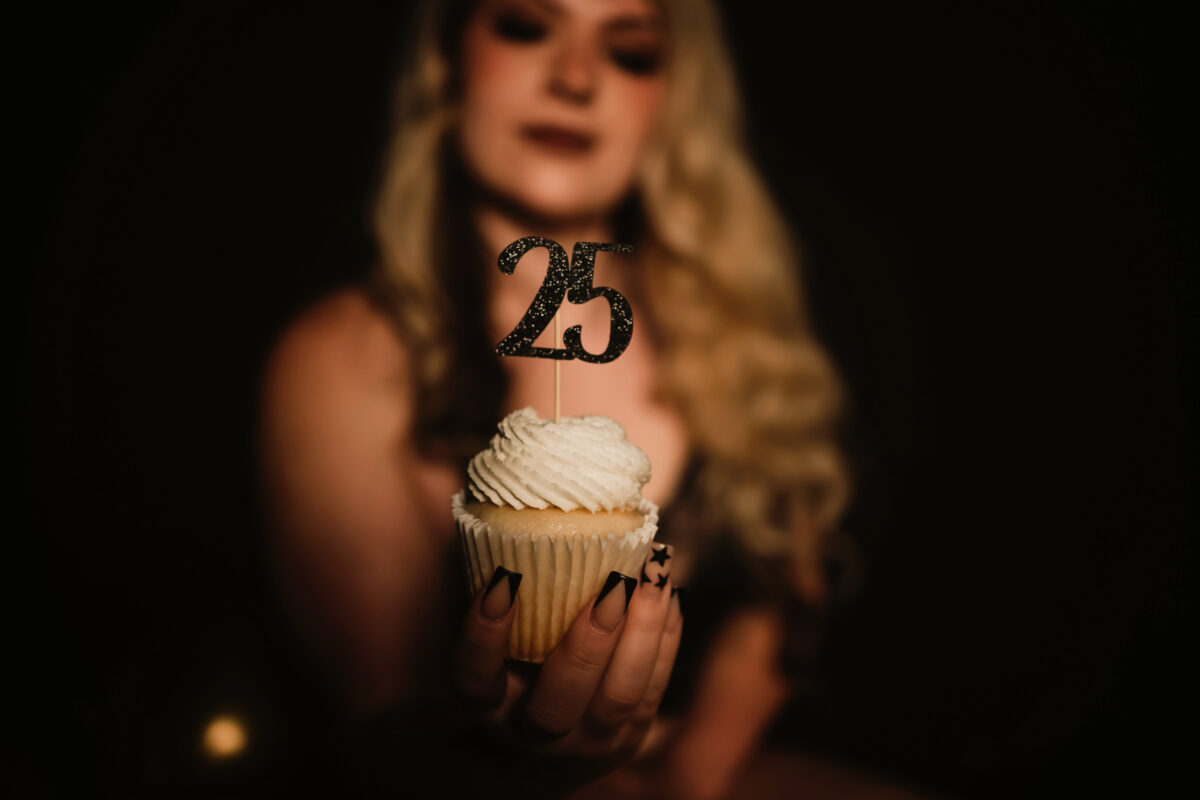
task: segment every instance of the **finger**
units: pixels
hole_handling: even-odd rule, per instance
[[[656,717],[673,668],[681,639],[683,626],[683,608],[685,596],[685,587],[672,587],[669,609],[655,664],[645,692],[637,709],[632,715],[631,722],[639,728],[648,727]]]
[[[619,726],[634,712],[645,695],[656,661],[672,601],[669,577],[673,547],[655,542],[640,574],[640,581],[630,605],[624,630],[597,692],[588,710],[588,720],[602,729],[612,730]]]
[[[533,738],[549,739],[564,735],[576,727],[602,678],[626,620],[626,612],[638,581],[615,571],[610,573],[598,597],[578,615],[562,641],[551,651],[530,693],[522,717],[522,730]]]
[[[507,682],[504,658],[510,629],[515,618],[517,590],[523,575],[497,565],[486,588],[476,597],[465,617],[459,638],[452,669],[452,683],[466,704],[474,710],[481,711],[496,707],[503,701]]]

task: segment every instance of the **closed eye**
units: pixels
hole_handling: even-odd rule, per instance
[[[613,48],[610,52],[611,59],[619,68],[633,75],[644,76],[652,75],[658,70],[661,59],[661,53],[656,49]]]
[[[537,42],[544,38],[547,32],[547,26],[534,18],[511,11],[504,11],[495,17],[492,28],[495,33],[501,38],[514,43],[532,43]]]

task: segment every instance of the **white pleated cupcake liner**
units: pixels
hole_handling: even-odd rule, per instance
[[[616,571],[635,578],[639,576],[657,530],[658,507],[643,497],[637,509],[643,516],[643,524],[634,530],[607,534],[540,535],[499,530],[464,510],[465,489],[451,498],[451,508],[459,533],[468,586],[472,598],[486,586],[497,565],[523,575],[518,591],[519,609],[510,634],[507,656],[513,659],[540,663],[565,634],[579,612],[598,594],[610,572]]]

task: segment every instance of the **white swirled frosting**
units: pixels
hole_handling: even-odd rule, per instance
[[[624,429],[613,419],[598,414],[563,418],[559,424],[539,417],[532,408],[526,407],[511,413],[498,424],[499,433],[493,437],[489,447],[474,456],[468,466],[469,491],[477,501],[523,509],[528,507],[542,509],[554,506],[566,511],[584,508],[592,511],[636,508],[641,498],[641,488],[649,480],[651,468],[649,458],[641,449],[627,441]]]

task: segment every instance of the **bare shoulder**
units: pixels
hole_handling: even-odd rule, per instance
[[[300,314],[282,333],[275,345],[266,366],[263,388],[267,411],[280,412],[318,405],[325,406],[351,403],[363,410],[361,402],[372,398],[385,399],[390,408],[404,407],[408,398],[408,353],[388,319],[358,289],[344,289],[326,296]]]
[[[406,349],[390,323],[361,292],[349,290],[328,295],[299,315],[281,334],[268,359],[262,380],[259,452],[263,494],[276,573],[296,624],[310,639],[316,655],[332,665],[356,704],[381,703],[415,681],[422,659],[404,658],[432,637],[429,599],[441,596],[441,563],[448,538],[434,536],[449,527],[448,492],[438,487],[437,519],[426,509],[428,469],[420,462],[413,440],[414,399]]]
[[[333,375],[370,385],[402,380],[407,368],[407,352],[391,324],[359,289],[343,289],[326,296],[300,314],[282,333],[268,361],[268,380],[310,379]]]
[[[349,289],[330,294],[303,312],[282,332],[271,353],[263,375],[261,404],[263,444],[268,458],[329,463],[331,454],[375,460],[385,456],[385,451],[408,443],[415,405],[408,375],[408,352],[388,319],[358,290]]]

